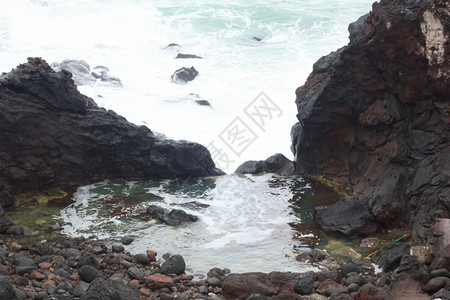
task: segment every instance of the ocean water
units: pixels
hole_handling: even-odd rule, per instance
[[[209,0],[184,1],[142,0],[72,0],[68,1],[50,0],[0,0],[0,71],[5,72],[23,62],[30,56],[41,56],[50,63],[70,59],[86,60],[92,68],[98,65],[108,66],[111,75],[122,79],[123,89],[99,85],[79,86],[80,91],[90,96],[100,105],[115,111],[134,123],[146,125],[155,132],[163,133],[170,138],[191,140],[209,147],[217,164],[229,174],[246,160],[260,160],[278,152],[292,159],[290,148],[290,127],[296,122],[295,89],[303,84],[317,59],[348,43],[347,25],[371,10],[372,0],[338,0],[334,1],[314,0],[286,0],[215,1]],[[179,68],[193,66],[200,72],[194,81],[181,86],[172,82],[171,75]],[[178,52],[198,55],[204,59],[174,59]],[[212,106],[200,106],[193,100],[207,100]],[[229,134],[244,132],[239,142]],[[174,49],[163,49],[171,42],[181,46]]]
[[[370,11],[373,0],[283,0],[216,1],[210,0],[183,1],[177,0],[67,0],[0,0],[0,71],[7,72],[30,57],[39,56],[51,63],[69,59],[85,60],[93,68],[98,65],[108,66],[110,75],[120,78],[123,88],[98,83],[78,87],[81,92],[91,97],[100,105],[117,112],[136,124],[143,125],[170,138],[195,141],[207,146],[218,166],[230,175],[243,161],[264,159],[275,153],[281,153],[290,159],[290,128],[296,122],[295,89],[304,83],[316,60],[348,43],[347,25]],[[290,207],[291,192],[270,185],[271,175],[243,177],[228,175],[214,181],[213,187],[203,182],[192,196],[177,182],[110,182],[81,187],[74,196],[75,203],[54,218],[65,221],[64,232],[70,235],[95,235],[107,237],[139,231],[140,239],[130,247],[131,251],[141,251],[154,246],[159,253],[175,249],[189,258],[188,264],[195,270],[207,271],[207,265],[220,261],[234,272],[256,270],[264,271],[297,268],[299,263],[293,262],[295,243],[292,238],[295,233],[288,223],[302,222]],[[101,212],[112,201],[125,201],[123,205],[133,211],[140,207],[127,191],[140,189],[146,201],[157,201],[165,207],[184,208],[200,217],[200,223],[184,229],[174,229],[160,224],[137,221],[126,223],[115,217],[104,219]],[[199,73],[196,79],[183,85],[172,82],[171,76],[178,68],[195,66]],[[195,54],[204,59],[174,59],[178,53]],[[207,100],[211,106],[199,106],[194,100]],[[199,207],[184,205],[196,201]],[[166,48],[172,42],[180,46]]]

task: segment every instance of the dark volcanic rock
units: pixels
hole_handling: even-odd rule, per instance
[[[80,279],[84,281],[89,283],[96,279],[97,277],[99,272],[98,271],[95,267],[88,265],[84,265],[78,269],[78,273],[80,277]]]
[[[276,173],[285,176],[294,175],[295,167],[293,162],[286,158],[283,154],[278,153],[271,156],[264,161],[247,161],[242,164],[236,169],[235,173],[240,174],[258,174],[264,172],[272,173]]]
[[[116,300],[127,299],[134,300],[132,299],[140,300],[139,291],[136,287],[124,284],[122,282],[109,279],[98,278],[91,282],[85,294],[81,296],[81,300],[96,299],[107,299]]]
[[[412,243],[392,243],[380,249],[371,259],[376,263],[385,271],[391,271],[398,267],[403,256],[409,253]]]
[[[193,66],[189,68],[184,67],[175,71],[173,75],[171,77],[173,82],[177,83],[178,84],[184,84],[195,79],[198,74],[198,72]]]
[[[334,233],[338,232],[350,236],[360,234],[368,234],[373,233],[377,230],[377,226],[372,215],[367,207],[352,197],[347,197],[334,204],[335,205],[316,207],[316,221],[322,228],[326,232],[330,232]]]
[[[180,255],[174,255],[167,259],[161,266],[161,273],[166,274],[173,274],[180,275],[184,273],[186,265],[184,260],[182,256]]]
[[[198,221],[199,219],[198,217],[190,214],[188,214],[182,210],[177,209],[173,209],[163,219],[164,223],[173,226],[185,225],[184,224]]]
[[[41,187],[46,185],[79,184],[93,182],[109,178],[165,178],[213,175],[221,173],[215,166],[207,149],[199,144],[182,141],[165,140],[155,136],[147,127],[133,125],[112,111],[97,107],[93,100],[79,93],[72,79],[72,75],[66,71],[55,72],[45,61],[39,58],[29,58],[27,62],[9,73],[0,76],[0,128],[3,140],[0,144],[0,178],[6,178],[16,191]]]
[[[448,86],[450,75],[450,44],[447,39],[450,34],[450,21],[447,1],[437,0],[410,1],[392,0],[373,4],[373,11],[350,26],[350,44],[317,61],[305,84],[296,90],[297,117],[299,121],[292,129],[292,147],[295,157],[297,174],[323,175],[352,189],[353,194],[369,205],[371,212],[379,222],[393,226],[411,223],[413,239],[424,242],[435,215],[448,218],[450,209],[450,146],[449,142],[450,106],[450,90]]]
[[[168,210],[155,205],[150,205],[146,210],[147,214],[148,214],[153,218],[158,220],[168,225],[177,226],[198,221],[199,219],[198,217],[178,209],[173,209],[169,212]]]
[[[186,54],[178,53],[176,57],[176,59],[189,59],[193,58],[198,59],[202,59],[202,57],[196,55],[190,54]]]
[[[14,289],[11,280],[9,276],[6,276],[0,275],[0,299],[13,299],[14,291]]]

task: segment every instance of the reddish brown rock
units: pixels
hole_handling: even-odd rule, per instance
[[[147,277],[147,287],[151,289],[169,288],[173,286],[174,284],[171,277],[170,276],[162,275],[151,275]]]
[[[288,277],[280,273],[271,273],[269,274],[257,272],[251,272],[253,273],[233,274],[226,278],[222,285],[223,295],[228,299],[245,299],[252,294],[260,294],[266,296],[272,296],[277,295],[284,291],[290,292],[294,292],[293,286]]]
[[[48,262],[41,262],[43,263],[39,263],[38,266],[41,270],[50,270],[52,268],[52,264]]]
[[[326,280],[322,282],[317,286],[316,291],[318,293],[322,295],[326,295],[326,293],[327,289],[336,288],[345,288],[345,286],[341,284],[339,284],[334,281],[330,279],[326,279]]]
[[[450,23],[448,1],[438,0],[405,1],[393,0],[374,2],[373,11],[359,21],[358,26],[352,25],[350,43],[316,62],[305,84],[296,90],[297,117],[299,121],[292,129],[292,147],[295,157],[297,174],[322,175],[343,185],[368,206],[378,222],[386,226],[411,225],[413,238],[424,243],[435,214],[448,219],[450,212],[450,142],[450,102],[449,82],[450,78],[450,44],[447,39],[450,34]],[[367,230],[362,224],[361,230]]]
[[[36,280],[40,281],[45,279],[46,277],[45,275],[40,272],[36,270],[34,270],[28,275],[28,279],[32,280]]]
[[[380,288],[374,286],[369,284],[365,284],[367,285],[362,286],[356,295],[356,300],[393,300],[392,296],[388,293]]]
[[[393,298],[397,300],[429,300],[430,296],[422,291],[420,283],[410,278],[405,279],[396,281],[391,285],[390,292]]]

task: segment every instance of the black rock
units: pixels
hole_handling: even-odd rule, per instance
[[[15,274],[22,276],[27,273],[29,274],[34,270],[36,269],[36,266],[30,266],[24,265],[26,266],[17,266],[15,269]]]
[[[353,283],[359,285],[357,286],[361,286],[365,284],[366,283],[365,280],[364,276],[360,274],[353,274],[355,275],[351,275],[344,279],[344,284],[348,286]]]
[[[198,59],[202,59],[202,57],[196,55],[190,54],[186,54],[178,53],[176,57],[176,59],[189,59],[193,58]]]
[[[199,73],[193,66],[189,68],[184,67],[175,71],[173,75],[171,77],[173,82],[177,83],[178,84],[184,84],[195,79]]]
[[[36,266],[35,260],[31,259],[31,258],[16,254],[14,254],[13,257],[13,264],[17,266]]]
[[[433,295],[431,299],[437,299],[446,300],[450,300],[450,291],[446,289],[443,288],[441,289],[435,293]]]
[[[450,278],[450,271],[446,269],[436,269],[438,270],[433,270],[430,272],[430,276],[431,278],[438,277],[446,277]]]
[[[316,221],[322,228],[325,232],[332,233],[341,233],[347,236],[352,236],[364,233],[369,233],[376,230],[377,228],[374,222],[374,219],[368,208],[363,204],[352,197],[347,197],[342,199],[335,204],[328,206],[324,206],[316,207]]]
[[[344,277],[348,275],[347,274],[354,272],[356,273],[360,273],[359,267],[356,264],[352,263],[345,263],[341,268],[341,272]]]
[[[409,251],[413,244],[411,243],[393,243],[388,245],[387,245],[382,248],[373,256],[372,255],[372,260],[381,267],[384,272],[391,271],[398,267],[400,263],[403,256],[405,255],[409,255]]]
[[[163,49],[178,48],[182,47],[178,44],[174,43],[171,43],[169,44],[165,47]]]
[[[133,266],[129,268],[128,267],[127,273],[131,278],[140,280],[144,278],[145,276],[145,274],[142,269],[141,269],[137,267]]]
[[[68,258],[72,257],[76,257],[81,256],[81,251],[77,249],[73,248],[67,248],[63,253],[64,258],[68,259]]]
[[[24,291],[23,291],[19,289],[14,289],[14,295],[16,299],[21,300],[26,300],[27,298],[27,296]]]
[[[123,245],[119,244],[113,244],[112,247],[112,251],[115,252],[120,253],[124,251],[125,249]]]
[[[13,299],[14,295],[14,289],[11,280],[9,276],[6,276],[0,275],[0,299]]]
[[[146,211],[151,217],[159,220],[163,220],[163,219],[168,212],[169,211],[165,209],[156,205],[149,205],[151,206],[147,207]]]
[[[2,136],[0,147],[2,166],[0,170],[0,178],[7,178],[15,192],[19,192],[50,185],[77,185],[115,178],[184,178],[224,174],[216,168],[209,152],[204,146],[186,141],[174,141],[157,136],[145,126],[136,126],[115,113],[98,107],[92,99],[81,94],[72,80],[72,74],[66,71],[55,72],[45,61],[39,58],[30,58],[27,63],[21,65],[9,73],[0,75],[0,129]],[[5,233],[11,222],[0,220],[0,233]]]
[[[14,225],[13,221],[9,219],[9,218],[5,216],[1,216],[0,219],[0,234],[2,234],[6,233],[11,226]]]
[[[304,295],[308,295],[312,293],[314,288],[314,280],[310,275],[306,274],[299,274],[301,275],[294,277],[296,278],[290,278],[292,283],[294,287],[294,292],[298,294]]]
[[[180,275],[184,273],[186,265],[184,260],[182,256],[180,255],[173,255],[161,265],[161,273],[166,274],[173,274]]]
[[[78,269],[78,273],[81,279],[82,280],[89,283],[96,279],[98,276],[98,271],[95,267],[88,265],[84,265]]]
[[[14,196],[1,190],[1,187],[0,190],[0,205],[4,208],[8,207],[12,205],[14,201]],[[1,185],[2,181],[1,183],[0,181],[0,187]]]
[[[135,255],[134,256],[134,257],[138,263],[139,263],[143,265],[148,265],[150,263],[150,259],[148,255],[146,254],[140,253]]]
[[[176,209],[172,209],[163,219],[164,223],[165,223],[172,226],[176,226],[183,225],[189,223],[198,221],[199,219],[198,217],[190,214],[188,214],[182,210]]]
[[[235,173],[240,174],[258,174],[264,172],[272,173],[276,173],[284,176],[288,176],[293,175],[295,171],[295,167],[293,162],[288,159],[283,155],[279,153],[271,156],[264,161],[246,161],[236,169]]]
[[[79,258],[77,266],[80,268],[85,265],[89,265],[97,269],[98,269],[99,265],[95,255],[89,253],[85,253]]]
[[[211,106],[210,102],[206,100],[195,100],[195,104],[196,103],[202,106]]]
[[[109,279],[105,280],[105,279],[99,277],[90,283],[89,287],[84,295],[81,296],[81,300],[100,299],[104,299],[119,300],[123,299],[136,300],[140,300],[140,295],[139,291],[136,287],[125,284],[122,282]]]
[[[130,236],[124,236],[123,238],[122,236],[121,242],[122,244],[127,245],[131,244],[134,241],[134,237]]]
[[[59,268],[54,271],[54,273],[55,275],[63,278],[68,279],[70,278],[71,274],[65,270],[61,268]]]
[[[23,233],[24,231],[22,226],[20,225],[11,225],[6,232],[6,234],[13,235],[23,235]]]
[[[41,291],[37,293],[35,297],[36,300],[49,300],[50,298],[47,292],[43,291]],[[52,286],[51,288],[53,288]]]

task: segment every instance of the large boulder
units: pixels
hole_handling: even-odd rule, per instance
[[[293,285],[287,276],[281,273],[274,272],[269,274],[257,272],[253,272],[251,273],[233,274],[228,276],[223,283],[222,287],[224,296],[228,299],[246,299],[253,294],[260,294],[264,296],[273,296],[278,295],[283,292],[294,292]]]
[[[335,204],[328,206],[320,206],[315,208],[316,212],[316,221],[325,232],[334,233],[340,233],[349,236],[355,236],[361,234],[372,234],[379,228],[368,208],[360,202],[351,197],[345,197]]]
[[[276,173],[280,175],[285,176],[293,175],[295,170],[294,163],[282,154],[278,153],[271,156],[263,161],[247,161],[242,164],[236,169],[235,173],[240,174],[257,174],[265,172],[272,173]]]
[[[413,239],[424,242],[435,215],[448,218],[450,209],[450,155],[449,132],[450,90],[448,86],[450,75],[450,44],[447,39],[450,33],[449,3],[442,0],[416,0],[410,1],[392,0],[374,3],[372,12],[350,26],[350,44],[317,61],[305,84],[296,90],[297,117],[299,122],[292,127],[292,147],[295,157],[297,174],[324,175],[348,188],[369,207],[378,222],[393,226],[411,224]]]
[[[146,126],[136,126],[115,113],[98,107],[93,100],[81,94],[77,89],[68,71],[55,72],[45,61],[39,58],[29,58],[27,63],[20,65],[9,73],[0,76],[0,128],[3,140],[0,144],[0,178],[6,179],[17,191],[51,185],[83,184],[113,178],[165,178],[215,175],[223,173],[216,168],[208,150],[199,144],[183,141],[174,141],[157,137]]]
[[[140,294],[138,288],[122,283],[124,282],[108,279],[104,279],[100,277],[92,281],[89,285],[87,290],[81,297],[82,300],[95,299],[109,299],[114,300],[133,299],[140,300]]]
[[[149,215],[154,219],[156,219],[168,225],[173,226],[185,225],[186,224],[198,221],[199,219],[196,215],[189,214],[182,210],[177,209],[173,209],[169,211],[163,208],[156,205],[151,205],[147,207],[146,212]]]

